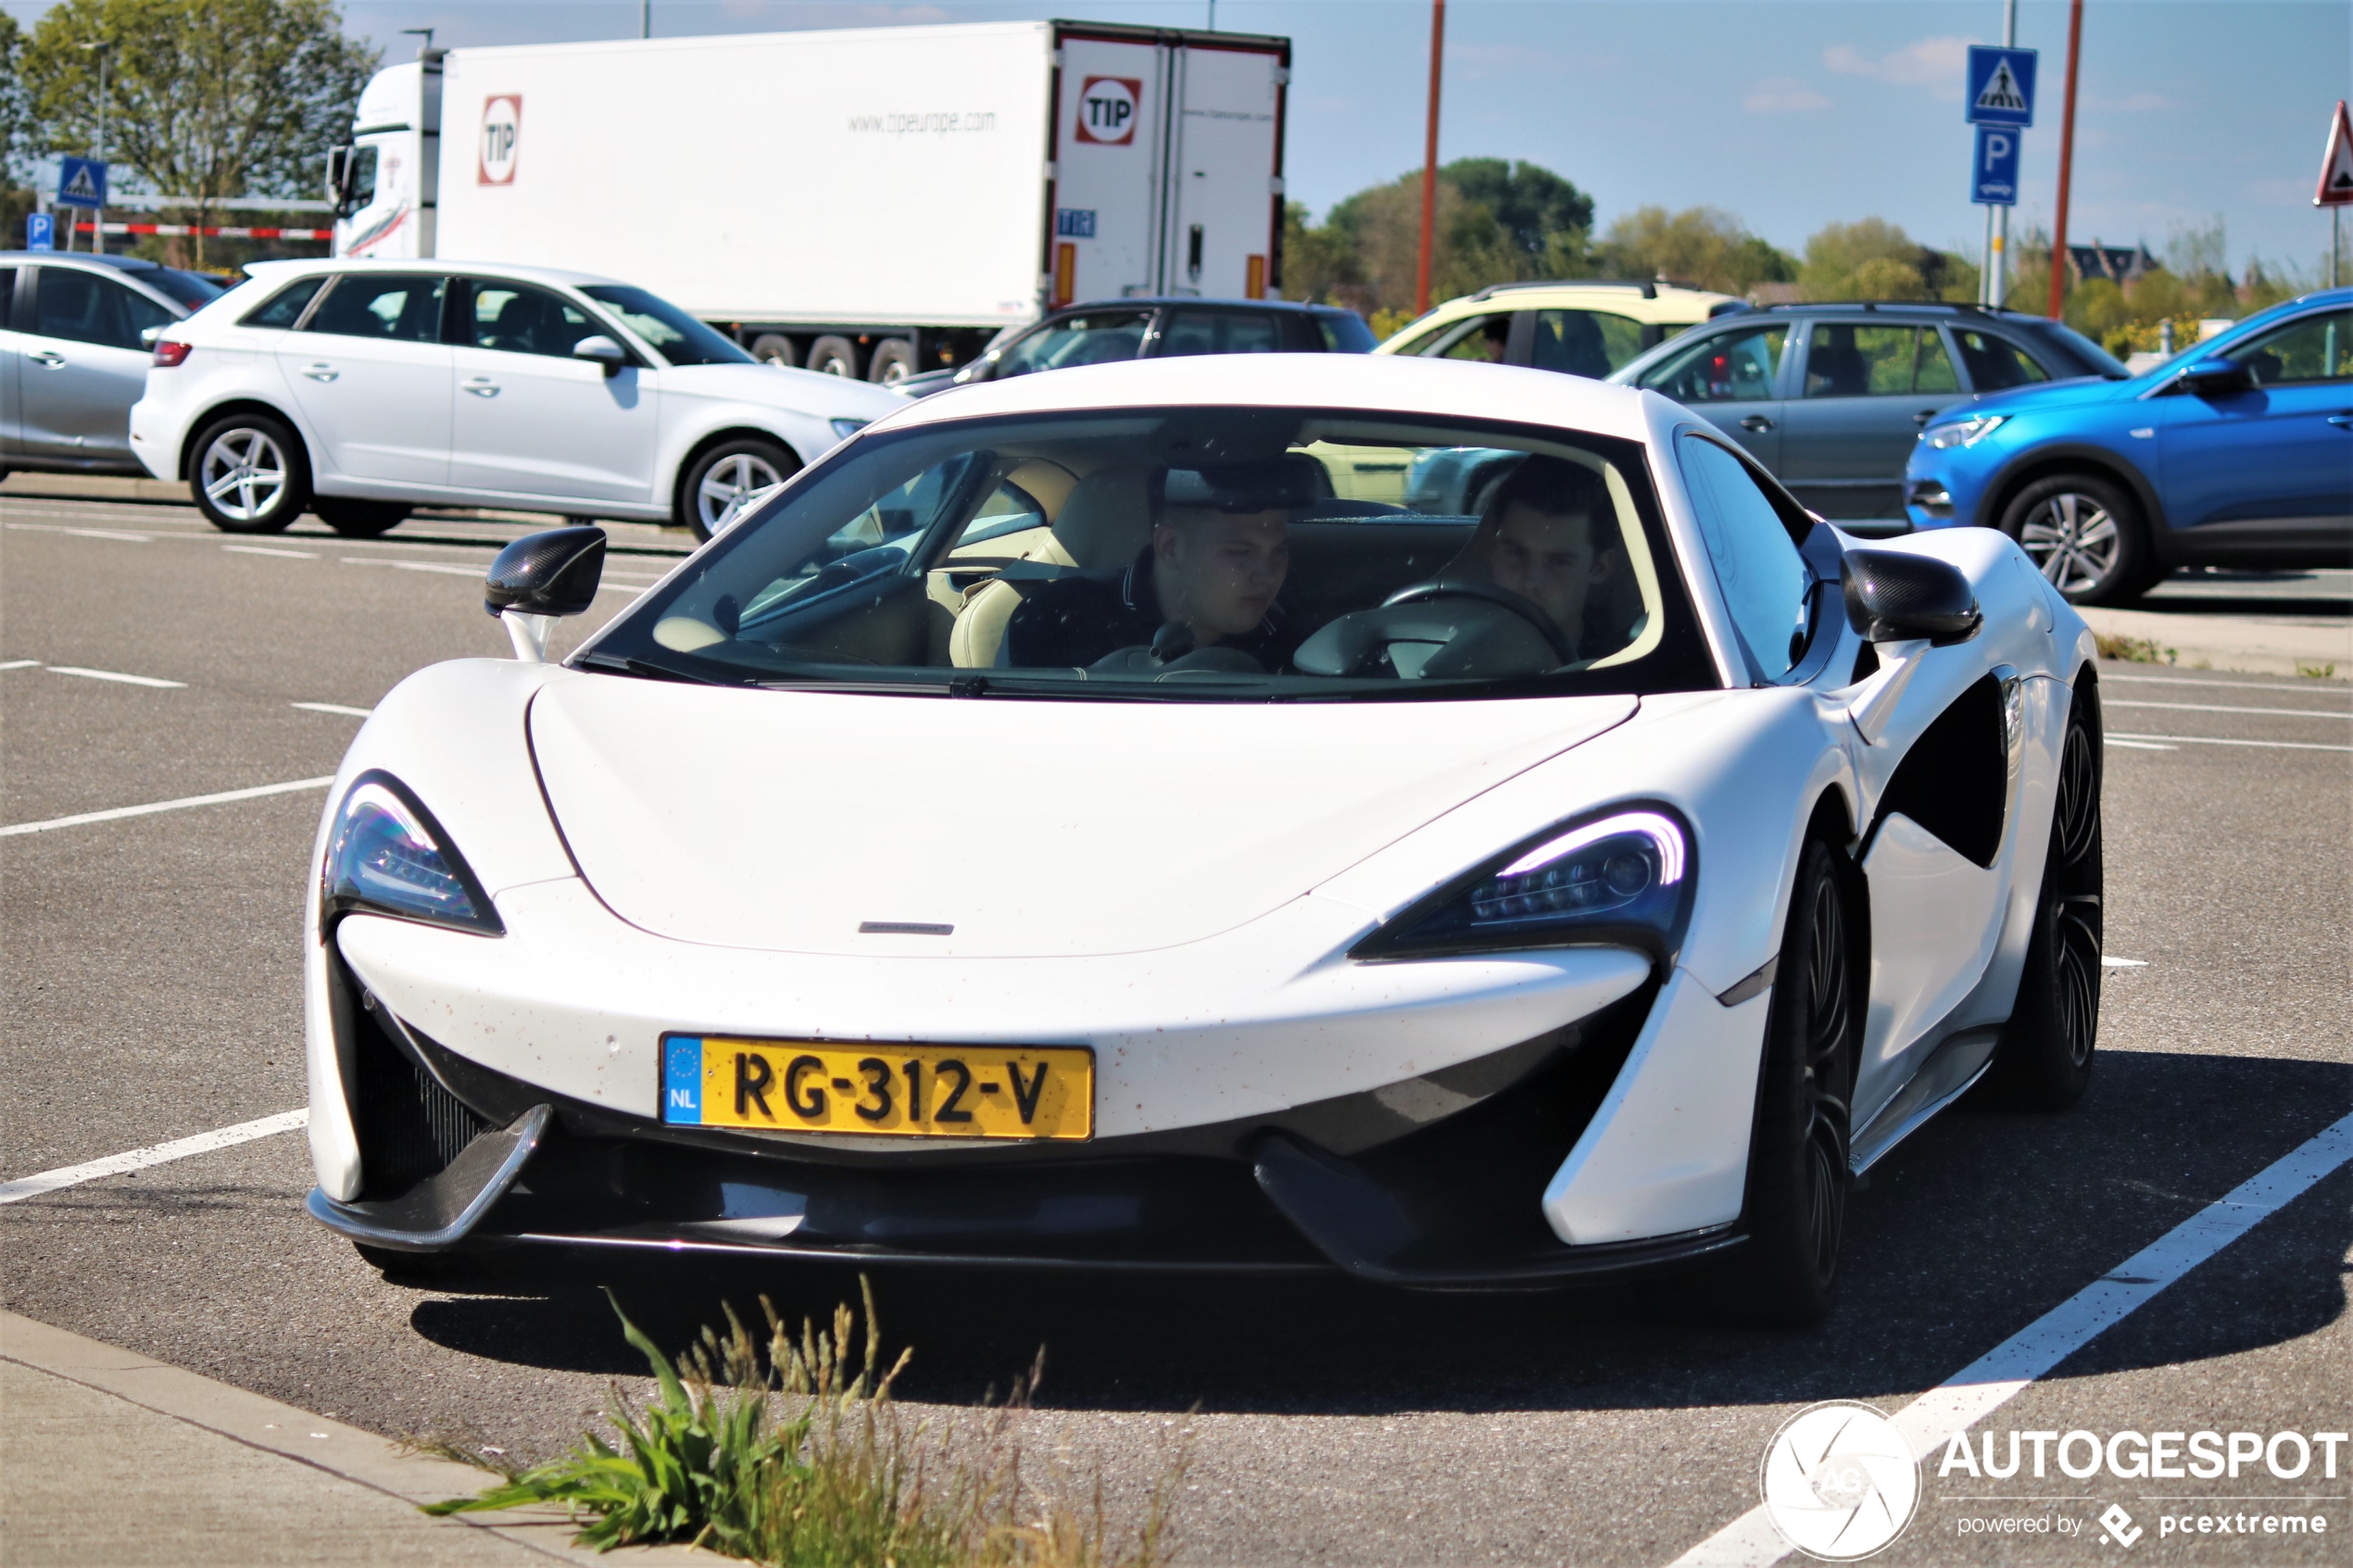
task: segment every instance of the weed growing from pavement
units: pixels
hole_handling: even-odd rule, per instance
[[[2334,678],[2337,667],[2334,662],[2309,664],[2298,661],[2296,666],[2296,674],[2300,677],[2310,679],[2324,680]]]
[[[798,1339],[762,1296],[769,1334],[764,1349],[728,1306],[726,1335],[709,1328],[674,1364],[614,1305],[628,1342],[647,1359],[657,1383],[656,1398],[640,1410],[616,1389],[609,1416],[623,1438],[618,1449],[592,1432],[561,1459],[512,1473],[484,1493],[425,1506],[433,1515],[557,1503],[587,1519],[577,1539],[600,1550],[631,1544],[680,1541],[777,1568],[1152,1568],[1169,1558],[1168,1512],[1187,1466],[1183,1435],[1134,1528],[1113,1532],[1098,1471],[1084,1505],[1072,1502],[1069,1486],[1037,1486],[1024,1480],[1016,1426],[1042,1372],[1042,1357],[1006,1399],[964,1421],[914,1423],[893,1403],[890,1393],[912,1351],[879,1372],[879,1335],[871,1289],[862,1279],[863,1323],[843,1304],[826,1332],[804,1320]],[[485,1463],[466,1450],[434,1445],[450,1457]]]
[[[2095,633],[2095,637],[2097,653],[2103,659],[2131,662],[2173,664],[2178,663],[2178,649],[2160,646],[2155,640]]]

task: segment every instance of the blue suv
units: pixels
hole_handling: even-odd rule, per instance
[[[2343,566],[2353,560],[2353,287],[2317,292],[2264,311],[2127,382],[2082,380],[1995,393],[1947,407],[1922,431],[1906,467],[1905,504],[1914,528],[1985,524],[2010,533],[2070,601],[2111,604],[2136,596],[2176,567],[2194,564],[2280,568]]]

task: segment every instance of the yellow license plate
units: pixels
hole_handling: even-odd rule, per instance
[[[1091,1135],[1093,1052],[1082,1047],[899,1046],[668,1035],[663,1039],[662,1121],[670,1124],[868,1135],[1007,1139],[1088,1139]]]

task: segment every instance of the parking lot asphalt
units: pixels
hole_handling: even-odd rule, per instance
[[[1191,1455],[1174,1529],[1191,1562],[1669,1562],[1754,1507],[1764,1446],[1786,1418],[1815,1399],[1860,1399],[1893,1412],[2353,1110],[2353,705],[2345,684],[2106,664],[2108,954],[2100,1056],[2088,1097],[2059,1117],[1951,1112],[1881,1163],[1853,1197],[1837,1310],[1803,1335],[1725,1329],[1692,1280],[1580,1295],[1404,1296],[1326,1279],[1273,1284],[883,1272],[874,1278],[887,1336],[916,1349],[903,1393],[920,1407],[960,1408],[1006,1386],[1043,1345],[1047,1372],[1027,1425],[1033,1449],[1101,1467],[1114,1506],[1132,1506],[1182,1447]],[[363,710],[409,670],[447,656],[503,654],[505,636],[481,608],[478,571],[516,524],[423,518],[368,543],[318,530],[231,540],[184,508],[9,497],[0,511],[0,816],[12,824],[331,774]],[[371,1430],[550,1453],[641,1370],[586,1281],[463,1295],[388,1281],[302,1213],[308,1155],[299,1135],[268,1137],[0,1207],[0,1305]],[[6,1052],[0,1054],[0,1182],[268,1116],[304,1103],[296,932],[321,787],[0,840]],[[2353,1241],[2353,1167],[2341,1168],[2019,1393],[1977,1430],[2342,1432],[2353,1425],[2353,1338],[2344,1296]],[[1885,1562],[2057,1562],[2103,1551],[2095,1517],[2115,1503],[2140,1520],[2135,1560],[2340,1562],[2353,1522],[2353,1449],[2339,1448],[2334,1474],[2203,1480],[1925,1475],[1919,1514]],[[630,1311],[669,1344],[764,1290],[788,1313],[828,1311],[856,1282],[833,1268],[681,1272],[638,1265],[609,1278]],[[596,614],[566,626],[565,647],[684,552],[675,534],[621,530]],[[2160,1512],[2259,1508],[2324,1515],[2325,1536],[2159,1536]],[[1970,1520],[2071,1520],[2074,1533],[1964,1534]]]

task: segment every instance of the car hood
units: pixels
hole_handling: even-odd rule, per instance
[[[1500,782],[1627,721],[1639,705],[1628,696],[1311,705],[965,699],[706,688],[599,674],[558,682],[537,695],[528,719],[535,757],[554,818],[589,885],[620,917],[658,935],[705,944],[798,952],[971,958],[1089,956],[1151,950],[1216,935],[1266,913]],[[925,935],[860,932],[874,922],[953,929]]]
[[[829,374],[773,365],[730,363],[667,367],[662,372],[663,393],[724,399],[782,408],[824,418],[844,417],[875,420],[905,406],[905,400],[885,388]]]
[[[2115,381],[2098,377],[2083,377],[1980,395],[1962,404],[1948,407],[1938,422],[1986,414],[2013,415],[2060,410],[2110,402],[2138,395],[2146,388],[2135,382]]]

